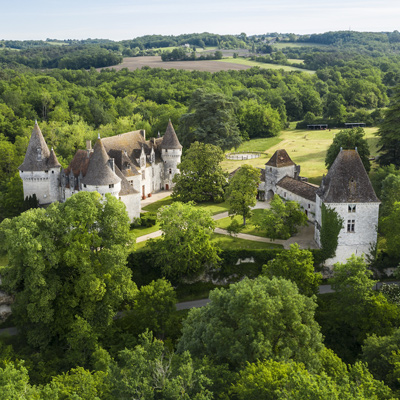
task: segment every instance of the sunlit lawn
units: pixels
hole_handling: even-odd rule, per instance
[[[212,241],[216,243],[221,249],[226,250],[230,249],[234,250],[243,249],[280,249],[284,246],[276,244],[265,242],[260,242],[248,240],[232,237],[228,235],[213,233]]]
[[[305,69],[292,66],[267,63],[258,62],[243,58],[234,58],[229,57],[218,60],[220,62],[225,62],[243,65],[246,65],[252,67],[256,66],[265,69],[281,69],[287,71],[298,71],[313,74],[316,72],[314,71]]]
[[[260,220],[263,210],[261,209],[253,210],[253,216],[246,221],[246,226],[241,229],[240,233],[250,234],[255,236],[266,237],[265,233],[256,227],[256,223]],[[226,229],[230,225],[232,221],[232,217],[227,217],[216,221],[216,226],[222,229]],[[233,219],[237,221],[241,226],[243,222],[243,216],[235,216]]]
[[[143,236],[148,234],[159,230],[160,228],[159,223],[157,223],[153,226],[149,227],[142,227],[142,226],[135,228],[131,230],[135,235],[137,237]]]
[[[341,129],[322,130],[298,130],[292,129],[290,130],[282,131],[279,137],[280,141],[272,146],[268,146],[272,143],[267,141],[268,139],[255,139],[257,151],[262,151],[263,140],[265,141],[267,151],[265,156],[256,159],[241,161],[224,160],[222,164],[223,168],[230,172],[236,169],[243,164],[250,164],[256,167],[264,168],[265,164],[277,149],[286,149],[289,155],[295,163],[301,165],[301,175],[309,178],[310,182],[319,184],[323,175],[327,173],[325,166],[325,160],[326,152],[333,140],[334,136]],[[374,135],[378,128],[375,127],[371,128],[364,128],[365,133],[365,137],[369,144],[371,155],[376,157],[377,153],[377,144],[378,138]],[[252,144],[249,144],[247,149],[251,148]],[[271,138],[274,140],[278,138]]]

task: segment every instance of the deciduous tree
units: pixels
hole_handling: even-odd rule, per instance
[[[256,198],[260,181],[260,169],[245,164],[238,170],[230,180],[229,184],[226,190],[226,199],[229,205],[229,215],[241,215],[243,218],[243,225],[247,224],[245,220],[251,216],[251,207],[256,206]]]

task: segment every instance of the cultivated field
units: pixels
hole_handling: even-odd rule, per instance
[[[266,69],[282,69],[288,71],[298,71],[312,73],[315,72],[290,66],[285,66],[273,64],[260,63],[240,58],[233,59],[233,58],[218,60],[186,61],[173,61],[163,62],[160,56],[144,56],[142,57],[125,57],[122,63],[114,66],[106,67],[110,69],[120,70],[124,68],[131,70],[141,69],[143,67],[170,69],[176,69],[204,71],[213,73],[214,72],[232,70],[244,70],[249,69],[255,66]]]
[[[237,151],[260,151],[263,153],[260,158],[243,161],[223,160],[222,167],[226,170],[231,172],[243,164],[248,164],[262,168],[277,149],[286,149],[289,155],[296,164],[300,164],[301,168],[301,175],[310,178],[310,182],[319,184],[322,178],[322,175],[327,173],[324,162],[327,149],[332,142],[334,136],[340,129],[334,129],[322,131],[292,130],[282,131],[278,138],[257,139],[246,142],[239,147]],[[374,134],[378,128],[364,128],[366,138],[369,144],[371,156],[377,156],[377,143],[378,139]]]
[[[163,62],[160,56],[146,56],[142,57],[126,57],[121,64],[108,67],[116,70],[120,70],[126,68],[129,70],[135,70],[147,66],[153,68],[174,69],[193,70],[210,72],[214,72],[232,70],[245,70],[251,68],[251,66],[231,63],[222,63],[218,61],[211,60],[197,61],[175,61]]]

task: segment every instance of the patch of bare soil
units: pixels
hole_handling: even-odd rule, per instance
[[[142,57],[125,57],[122,63],[114,66],[106,67],[110,69],[120,70],[126,68],[129,70],[135,70],[146,66],[153,68],[174,69],[193,70],[210,72],[214,72],[232,70],[245,70],[252,67],[249,66],[231,63],[208,60],[200,61],[173,61],[163,62],[160,56],[146,56]]]

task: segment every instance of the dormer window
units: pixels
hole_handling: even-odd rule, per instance
[[[356,211],[356,205],[348,205],[348,212],[351,213],[355,213]]]
[[[42,153],[41,148],[37,148],[37,161],[41,161],[42,159]]]
[[[109,184],[109,188],[114,188],[114,184]]]

